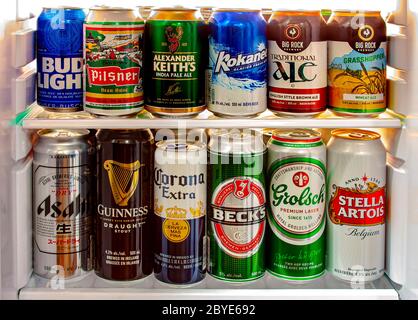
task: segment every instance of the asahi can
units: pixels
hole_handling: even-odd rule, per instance
[[[209,144],[208,185],[208,216],[209,258],[208,271],[215,278],[228,281],[241,282],[256,280],[264,275],[265,270],[264,255],[264,237],[266,225],[266,198],[264,168],[266,149],[261,134],[251,131],[227,130],[212,130]]]
[[[378,133],[363,130],[341,129],[332,131],[332,137],[328,145],[328,175],[329,179],[328,194],[327,249],[327,269],[334,277],[351,282],[364,282],[376,280],[384,274],[385,252],[386,185],[386,151],[381,141]]]
[[[206,252],[205,248],[206,222],[207,158],[207,150],[206,145],[198,142],[194,143],[179,142],[175,140],[157,142],[155,156],[154,187],[154,259],[154,275],[158,280],[166,283],[184,285],[196,283],[204,279],[206,271]]]
[[[156,8],[151,12],[145,27],[145,70],[146,110],[161,117],[192,117],[205,110],[205,72],[207,56],[207,39],[205,22],[198,9],[192,9],[180,7]]]
[[[141,279],[151,274],[153,270],[152,227],[151,223],[153,206],[153,154],[154,140],[150,130],[124,130],[100,130],[97,134],[97,202],[95,219],[96,241],[96,248],[95,271],[98,276],[109,280],[124,281]]]
[[[268,214],[269,228],[267,244],[267,268],[270,273],[278,277],[292,281],[301,281],[314,279],[322,275],[325,269],[325,232],[326,186],[326,147],[322,141],[320,133],[309,129],[296,129],[292,130],[276,130],[268,144],[268,175],[269,179],[268,188],[269,199]]]
[[[268,106],[271,111],[282,116],[314,116],[326,110],[327,98],[327,49],[326,24],[319,11],[306,11],[281,10],[274,11],[267,28],[268,46],[268,57],[269,65],[268,76],[269,86],[268,93],[269,97]]]
[[[45,278],[57,277],[68,279],[80,276],[91,270],[93,265],[92,247],[93,249],[92,215],[91,190],[94,186],[90,185],[92,171],[90,167],[89,158],[88,130],[42,130],[38,132],[39,140],[34,148],[33,169],[33,221],[34,273]]]
[[[84,54],[86,63],[85,72],[85,110],[93,114],[107,116],[120,116],[138,113],[143,107],[144,94],[142,81],[143,67],[143,43],[144,21],[139,15],[138,10],[100,6],[91,8],[86,20],[84,34]]]

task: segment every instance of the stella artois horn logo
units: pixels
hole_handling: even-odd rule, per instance
[[[234,196],[239,199],[244,199],[250,195],[250,185],[251,183],[249,179],[235,179],[234,182]]]
[[[180,40],[182,39],[183,33],[183,29],[181,26],[177,26],[174,30],[174,26],[169,26],[165,28],[165,33],[166,39],[169,44],[169,50],[171,53],[175,53],[177,51],[180,46]]]

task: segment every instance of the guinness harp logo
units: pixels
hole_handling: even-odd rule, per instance
[[[138,185],[139,179],[139,170],[142,166],[139,161],[133,163],[127,164],[122,163],[112,160],[108,160],[104,162],[104,167],[108,174],[110,184],[113,196],[116,203],[120,206],[127,206],[128,201],[133,195]]]

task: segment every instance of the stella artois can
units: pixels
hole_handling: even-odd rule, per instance
[[[340,279],[352,282],[361,282],[372,281],[382,276],[384,271],[385,253],[385,224],[386,202],[386,151],[380,139],[380,135],[374,132],[362,130],[341,130],[332,131],[332,137],[328,145],[328,175],[329,179],[328,196],[327,251],[327,269],[331,274]]]
[[[310,280],[321,276],[325,269],[325,233],[326,179],[326,148],[319,132],[307,129],[297,129],[293,130],[275,130],[268,144],[268,175],[269,179],[268,190],[269,197],[268,216],[269,228],[267,244],[267,268],[270,273],[278,277],[292,281]]]
[[[264,257],[265,209],[266,200],[264,171],[265,147],[261,134],[257,134],[253,131],[225,130],[213,130],[209,146],[209,193],[208,198],[210,202],[208,214],[209,258],[208,270],[213,277],[223,280],[240,282],[254,280],[263,276],[265,270]]]

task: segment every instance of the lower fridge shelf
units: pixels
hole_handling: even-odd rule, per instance
[[[162,284],[156,280],[152,275],[142,280],[131,282],[115,282],[107,281],[97,277],[93,272],[81,279],[66,281],[51,281],[32,276],[27,286],[20,290],[19,299],[26,300],[57,300],[61,299],[70,300],[76,299],[81,300],[87,299],[108,300],[122,299],[127,300],[264,300],[336,300],[340,299],[357,300],[395,300],[399,299],[398,293],[386,276],[376,281],[365,284],[352,284],[339,281],[327,274],[316,280],[306,283],[291,283],[277,279],[268,274],[259,280],[247,285],[221,282],[209,276],[203,281],[196,285],[175,287]]]

